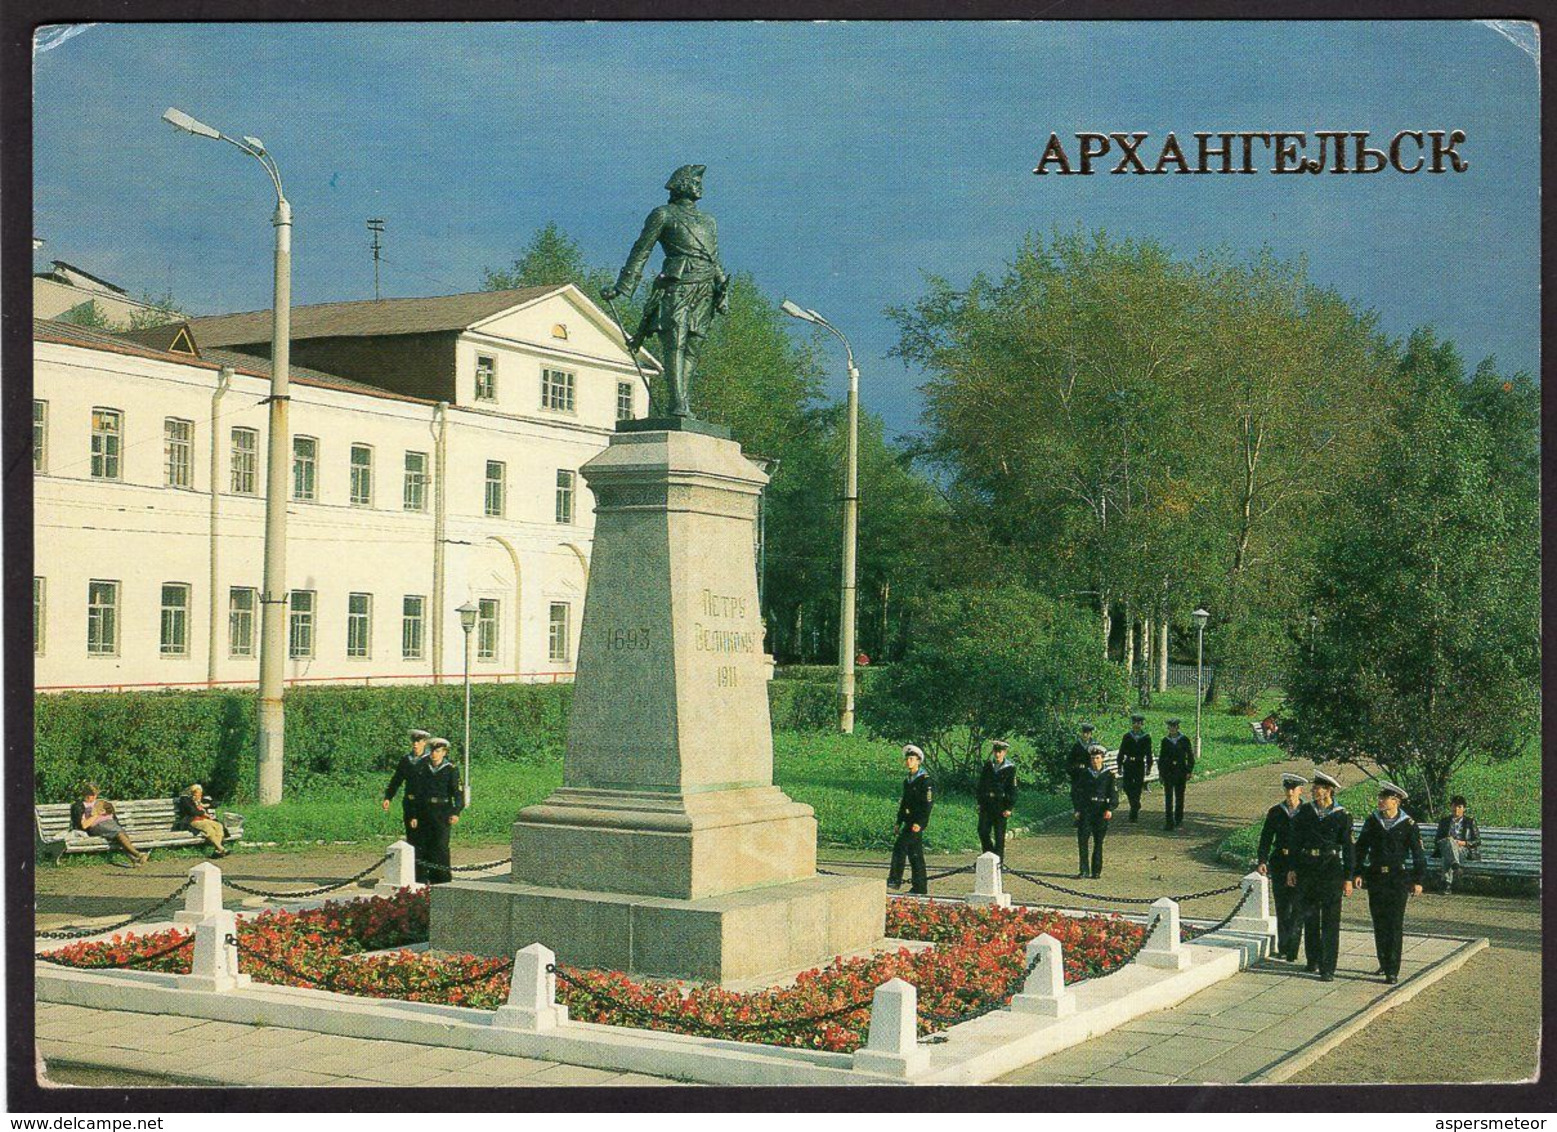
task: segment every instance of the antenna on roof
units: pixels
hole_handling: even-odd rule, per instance
[[[374,279],[375,301],[380,300],[380,270],[381,248],[380,235],[385,231],[385,221],[381,219],[369,219],[366,223],[369,231],[373,233],[373,242],[371,246],[374,263]]]

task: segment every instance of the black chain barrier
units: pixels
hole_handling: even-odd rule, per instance
[[[736,1034],[759,1033],[793,1025],[815,1024],[839,1019],[871,1007],[874,991],[869,997],[816,1014],[772,1019],[745,1023],[715,1023],[687,1017],[667,1018],[642,1005],[623,1000],[617,996],[579,980],[552,963],[545,968],[560,981],[616,1009],[627,1017],[669,1023],[696,1036],[725,1039]]]
[[[281,960],[273,958],[251,948],[241,946],[235,936],[229,934],[224,939],[228,945],[239,947],[240,954],[248,956],[262,965],[282,972],[309,985],[309,989],[337,990],[341,985],[336,976],[336,970],[321,975],[303,972]],[[444,991],[484,983],[499,975],[511,971],[515,960],[507,959],[486,971],[476,975],[423,986],[405,988],[406,992]]]
[[[426,861],[421,862],[423,870],[450,873],[466,873],[479,872],[511,864],[513,860],[512,856],[500,860],[478,864],[462,865],[445,865],[441,863]]]
[[[39,954],[34,957],[37,961],[57,966],[81,970],[100,970],[139,969],[132,965],[139,963],[147,963],[162,958],[194,943],[194,933],[190,934],[171,945],[150,954],[133,956],[121,962],[107,963],[75,963],[55,958],[45,954]]]
[[[49,939],[79,939],[116,931],[138,921],[146,920],[181,897],[194,883],[193,878],[189,878],[171,893],[154,904],[112,924],[93,927],[48,930],[35,932],[36,938]]]
[[[277,892],[258,889],[244,885],[224,876],[222,884],[240,892],[269,899],[280,899],[285,900],[306,898],[323,894],[341,889],[356,883],[374,872],[390,858],[390,854],[386,852],[383,856],[353,876],[339,882],[294,892]]]
[[[933,881],[956,875],[976,872],[976,864],[969,864],[964,866],[952,867],[926,876],[926,881]],[[877,862],[835,861],[829,863],[846,867],[870,868],[875,869],[890,869],[890,864]],[[820,875],[835,876],[845,875],[822,868],[818,866],[815,871]]]
[[[1135,905],[1150,905],[1162,897],[1143,898],[1108,895],[1086,892],[1053,883],[1038,875],[1007,867],[1003,871],[1038,886],[1070,896],[1084,899]],[[1178,903],[1227,894],[1241,888],[1241,881],[1223,887],[1168,897]]]
[[[1251,887],[1245,890],[1243,895],[1230,912],[1221,920],[1206,928],[1191,928],[1191,938],[1200,938],[1221,930],[1237,917],[1247,903],[1254,896],[1255,888]]]

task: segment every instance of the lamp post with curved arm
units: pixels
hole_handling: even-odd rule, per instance
[[[177,129],[193,135],[224,141],[257,160],[270,178],[276,195],[276,208],[272,218],[275,234],[272,336],[266,505],[257,749],[257,794],[260,804],[274,804],[282,799],[284,755],[284,720],[283,689],[287,623],[285,578],[287,474],[289,467],[289,363],[292,211],[284,193],[279,169],[258,138],[247,136],[237,140],[171,107],[161,117]]]
[[[858,512],[858,372],[849,342],[841,332],[816,311],[800,307],[786,298],[780,308],[790,316],[825,328],[838,338],[845,348],[848,379],[847,410],[847,465],[844,497],[844,526],[842,552],[842,579],[840,605],[839,663],[839,728],[841,733],[850,734],[854,731],[855,697],[856,609],[856,567]]]

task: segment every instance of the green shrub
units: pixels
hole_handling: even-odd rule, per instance
[[[792,680],[775,680],[769,684],[769,696],[772,724],[774,731],[825,731],[837,728],[838,692],[836,683]]]
[[[35,794],[38,802],[68,800],[81,780],[94,779],[108,797],[127,798],[173,794],[196,780],[223,803],[252,797],[254,774],[255,693],[226,691],[41,694],[35,698]],[[463,687],[456,684],[393,687],[299,688],[286,694],[287,789],[305,791],[388,772],[407,746],[407,729],[416,725],[449,738],[458,752],[463,733]],[[484,757],[526,763],[554,762],[561,759],[571,685],[479,684],[472,689],[472,748]]]

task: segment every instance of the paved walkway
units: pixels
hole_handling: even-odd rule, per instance
[[[1411,996],[1469,958],[1473,944],[1440,938],[1406,937],[1400,983],[1389,987],[1370,974],[1376,967],[1371,934],[1345,931],[1336,981],[1324,984],[1298,966],[1268,960],[1169,1009],[1129,1022],[1101,1037],[1058,1053],[1001,1078],[1004,1084],[1186,1084],[1282,1081],[1335,1047],[1377,1013]]]
[[[171,1016],[97,1010],[64,1004],[38,1003],[37,1039],[51,1076],[69,1083],[72,1065],[117,1070],[161,1080],[136,1081],[135,1085],[166,1084],[304,1087],[458,1087],[602,1085],[666,1085],[680,1082],[642,1074],[618,1072],[480,1052],[321,1034],[308,1031]]]

